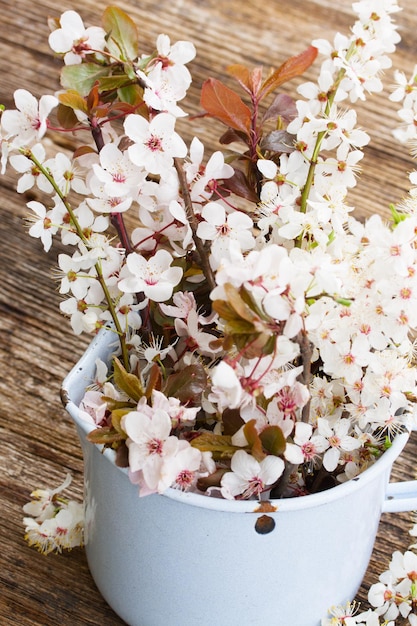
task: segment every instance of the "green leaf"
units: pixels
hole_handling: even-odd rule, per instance
[[[108,74],[108,68],[99,66],[93,63],[83,63],[81,64],[64,66],[61,72],[61,84],[64,89],[69,89],[77,92],[82,96],[88,96],[95,83],[102,77]]]
[[[102,21],[103,27],[107,34],[107,47],[112,55],[123,62],[136,60],[138,53],[138,33],[136,25],[130,17],[122,10],[115,6],[109,6],[104,10]]]
[[[135,84],[132,84],[119,88],[117,93],[119,98],[122,102],[127,103],[135,107],[140,104],[143,100],[143,89],[139,85]]]
[[[231,444],[231,436],[221,435],[217,435],[209,431],[207,431],[192,439],[190,443],[192,447],[196,448],[203,452],[207,451],[212,452],[214,459],[231,458],[235,451],[239,449],[239,448]]]
[[[162,390],[167,397],[176,397],[182,404],[188,404],[199,405],[201,400],[201,396],[207,385],[207,376],[204,369],[201,365],[194,364],[186,367],[181,371],[170,375],[167,379],[165,386]]]
[[[126,85],[132,81],[125,73],[121,75],[109,76],[105,76],[99,79],[99,88],[100,92],[111,91],[116,90]]]
[[[114,375],[114,384],[130,398],[137,403],[143,396],[144,392],[141,382],[136,375],[127,372],[117,357],[113,359]]]
[[[103,444],[109,447],[113,444],[123,441],[125,437],[124,437],[113,428],[111,427],[102,427],[94,430],[87,434],[87,438],[91,443],[98,444]]]
[[[271,425],[266,427],[260,434],[260,439],[264,448],[271,454],[278,456],[282,455],[284,453],[286,446],[286,440],[282,430],[279,426],[275,425]]]
[[[116,409],[112,411],[111,420],[112,426],[114,430],[118,433],[124,438],[126,438],[126,434],[121,427],[120,423],[122,418],[127,414],[133,410],[135,410],[131,407],[127,408],[122,408]]]

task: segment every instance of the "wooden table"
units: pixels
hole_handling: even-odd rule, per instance
[[[82,626],[87,625],[116,626],[122,623],[101,598],[89,574],[83,550],[77,549],[67,555],[43,557],[23,541],[22,507],[35,487],[58,485],[69,470],[74,476],[71,494],[82,497],[82,456],[73,425],[61,407],[59,393],[61,380],[83,351],[89,341],[88,337],[74,338],[58,310],[59,296],[51,276],[59,246],[47,257],[38,242],[25,234],[26,201],[35,197],[36,192],[20,198],[15,191],[11,172],[0,178],[0,535],[0,626]],[[191,66],[195,81],[190,93],[188,111],[198,112],[198,94],[203,79],[209,75],[222,77],[226,65],[233,63],[279,65],[286,57],[301,51],[316,37],[332,37],[337,30],[345,32],[353,22],[349,0],[205,0],[133,0],[129,3],[119,0],[117,4],[132,14],[140,28],[142,49],[149,52],[159,32],[169,33],[172,39],[191,39],[197,46],[198,56]],[[70,8],[80,11],[86,24],[96,24],[100,16],[98,4],[92,0],[65,0],[58,5],[52,0],[1,0],[0,57],[0,101],[11,108],[13,90],[22,86],[37,96],[56,91],[59,62],[54,59],[47,45],[47,18]],[[376,211],[386,214],[389,202],[400,200],[407,188],[407,173],[414,167],[405,147],[397,145],[390,133],[397,123],[395,107],[387,101],[387,93],[373,97],[359,108],[360,124],[373,135],[373,144],[367,148],[362,182],[351,196],[361,217]],[[376,580],[376,573],[386,568],[393,549],[404,549],[410,542],[407,532],[412,516],[408,514],[384,514],[370,567],[358,597],[365,600],[367,586]],[[403,12],[396,16],[403,36],[394,65],[409,74],[417,60],[417,5],[414,0],[402,0]],[[413,435],[405,452],[394,468],[394,479],[415,477],[417,439]],[[393,84],[392,72],[387,72],[386,84]],[[313,77],[317,68],[311,68],[307,75]],[[213,136],[208,142],[215,148],[216,140]]]

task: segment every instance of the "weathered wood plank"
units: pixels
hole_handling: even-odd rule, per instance
[[[59,247],[47,258],[37,242],[24,233],[25,197],[17,197],[8,173],[0,182],[0,487],[0,626],[79,626],[90,625],[116,626],[122,623],[102,600],[91,579],[82,549],[66,555],[43,557],[25,545],[22,535],[22,506],[33,488],[59,483],[68,470],[74,474],[73,494],[80,497],[82,486],[82,458],[73,426],[60,405],[59,390],[61,380],[88,343],[88,338],[74,338],[58,310],[59,296],[51,279],[51,272]],[[198,55],[191,68],[195,81],[191,89],[188,109],[192,114],[199,111],[199,88],[208,75],[224,78],[224,68],[231,63],[278,65],[288,56],[300,52],[316,37],[330,37],[334,31],[348,29],[352,20],[350,0],[273,0],[259,1],[215,0],[133,0],[127,2],[121,0],[116,4],[130,12],[139,26],[143,50],[150,50],[159,32],[168,32],[173,39],[192,39],[197,47]],[[23,86],[38,96],[58,89],[57,72],[59,64],[52,56],[47,45],[47,15],[55,16],[67,9],[79,10],[88,24],[96,23],[100,8],[91,0],[54,1],[2,0],[0,39],[0,101],[11,107],[13,90]],[[405,148],[398,146],[390,135],[397,122],[394,106],[388,102],[384,93],[359,106],[359,122],[375,137],[372,146],[367,148],[361,184],[351,195],[361,217],[376,211],[386,214],[389,202],[400,200],[407,188],[406,174],[413,166]],[[407,545],[410,514],[384,515],[370,567],[358,598],[365,599],[365,586],[375,580],[375,574],[387,565],[392,550]],[[402,0],[404,11],[397,16],[403,38],[395,65],[409,73],[417,60],[417,4],[412,0]],[[417,437],[413,437],[406,452],[395,467],[394,479],[414,477],[416,469]],[[183,121],[188,140],[197,132],[215,149],[218,143],[209,127],[202,120],[191,123]],[[312,67],[306,75],[313,77],[316,71]]]

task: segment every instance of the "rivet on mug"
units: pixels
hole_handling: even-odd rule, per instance
[[[276,523],[274,519],[267,515],[261,515],[257,520],[255,524],[255,528],[256,532],[263,535],[271,532],[274,530]]]

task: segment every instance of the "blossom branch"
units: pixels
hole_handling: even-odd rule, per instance
[[[317,164],[320,151],[323,140],[327,133],[327,131],[322,131],[317,134],[316,141],[310,161],[310,164],[305,184],[303,188],[301,196],[300,209],[301,213],[305,213],[307,208],[307,203],[314,180],[315,169]],[[326,118],[329,114],[333,105],[337,91],[345,74],[345,69],[343,68],[339,70],[339,71],[336,79],[328,93],[329,95],[325,110],[324,115]],[[346,55],[346,59],[349,59],[352,55],[355,49],[355,45],[352,43]]]
[[[192,233],[194,243],[199,254],[202,268],[204,275],[205,276],[210,290],[214,289],[216,285],[213,272],[209,262],[209,257],[205,248],[201,240],[197,235],[197,231],[198,223],[194,211],[186,177],[180,158],[174,158],[174,163],[179,179],[180,188],[185,205],[186,215],[189,222]]]
[[[78,235],[87,248],[90,248],[89,240],[85,235],[81,226],[70,204],[53,177],[50,173],[35,156],[31,150],[23,147],[20,152],[29,159],[49,182],[64,205],[68,213]],[[106,281],[103,274],[100,262],[96,262],[94,266],[96,271],[97,279],[102,287],[108,310],[114,323],[116,331],[119,337],[123,361],[127,368],[129,363],[126,341],[126,334],[123,330],[120,324],[113,301],[110,294]]]
[[[127,254],[133,251],[133,250],[123,217],[122,213],[111,213],[110,215],[111,223],[116,230],[121,244]],[[99,153],[105,144],[101,127],[92,120],[90,120],[90,126],[92,135],[98,151]]]

